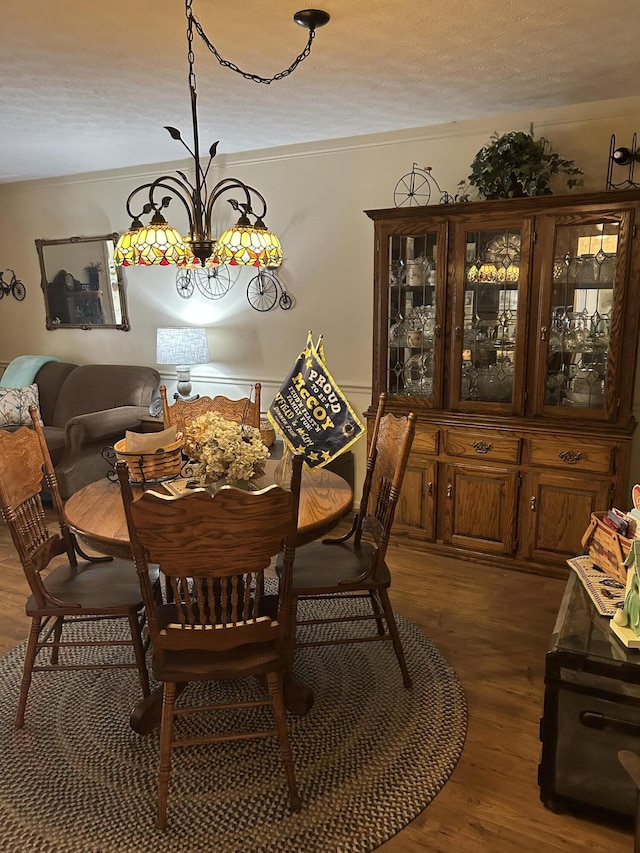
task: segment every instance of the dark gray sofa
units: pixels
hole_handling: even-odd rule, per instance
[[[62,497],[66,498],[85,485],[106,476],[109,466],[102,456],[102,450],[124,437],[125,430],[137,428],[141,416],[148,413],[148,408],[161,377],[154,368],[143,366],[90,364],[80,365],[56,361],[44,363],[34,379],[39,389],[40,409],[46,439],[59,484]]]

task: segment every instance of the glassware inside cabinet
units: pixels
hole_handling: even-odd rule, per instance
[[[390,394],[431,397],[433,389],[433,354],[436,336],[437,278],[436,270],[437,242],[435,232],[407,236],[398,234],[390,237],[389,252],[388,325],[387,354],[388,376],[387,388]]]
[[[520,272],[521,232],[516,229],[509,229],[468,231],[466,235],[466,251],[464,293],[463,339],[461,373],[461,401],[511,403],[513,399]]]
[[[602,409],[604,405],[604,390],[607,374],[610,320],[614,296],[616,262],[619,233],[619,221],[605,221],[557,226],[555,234],[551,311],[548,326],[547,367],[545,397],[545,405],[577,408]]]

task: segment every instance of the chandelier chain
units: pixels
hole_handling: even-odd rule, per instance
[[[189,72],[188,77],[189,89],[194,92],[196,92],[196,78],[194,69],[195,57],[193,49],[193,30],[192,23],[194,19],[191,12],[192,4],[192,0],[187,0],[186,4],[187,10],[187,33],[188,55],[188,60]]]
[[[200,23],[191,11],[192,0],[187,0],[188,12],[188,17],[202,39],[221,66],[225,67],[239,74],[244,78],[251,81],[268,85],[276,81],[283,79],[288,76],[297,68],[300,63],[310,55],[311,51],[312,43],[315,37],[315,29],[313,26],[309,31],[309,35],[307,43],[304,49],[295,59],[289,67],[277,73],[272,77],[268,78],[248,72],[242,70],[235,64],[223,58],[207,36]]]

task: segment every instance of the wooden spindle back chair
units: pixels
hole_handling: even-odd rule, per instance
[[[412,685],[395,619],[387,591],[391,583],[391,575],[385,559],[395,512],[414,436],[416,417],[413,412],[401,417],[385,413],[386,395],[381,393],[369,445],[366,473],[359,508],[348,533],[339,538],[313,542],[298,549],[293,569],[291,602],[292,612],[291,619],[302,632],[296,631],[295,648],[341,643],[384,640],[392,642],[406,688]],[[369,598],[372,612],[348,617],[304,618],[298,614],[297,601],[302,600],[343,597],[346,592],[357,598]],[[368,620],[376,621],[376,633],[341,636],[333,640],[319,639],[313,636],[313,626],[333,622],[363,622]],[[293,666],[294,643],[290,647],[289,669]]]
[[[144,696],[149,694],[149,683],[141,633],[144,622],[143,602],[137,576],[132,562],[96,556],[80,562],[76,554],[83,554],[66,524],[58,484],[36,408],[30,407],[33,428],[23,427],[13,432],[0,430],[0,506],[31,591],[25,610],[31,621],[15,726],[22,727],[33,672],[120,668],[137,670]],[[127,619],[129,635],[122,638],[101,637],[98,627],[90,638],[77,639],[70,624],[79,621],[99,622],[114,619]],[[68,648],[128,646],[133,650],[133,659],[113,662],[104,655],[84,665],[69,659]],[[51,497],[53,510],[45,510],[42,497],[45,490]],[[47,664],[45,651],[51,653]]]
[[[282,753],[292,811],[300,808],[284,708],[283,679],[287,655],[290,578],[295,550],[300,489],[302,456],[295,459],[290,491],[274,485],[255,493],[225,486],[214,495],[200,488],[178,498],[147,491],[134,500],[125,462],[117,465],[132,548],[147,610],[153,653],[153,676],[163,684],[157,824],[160,828],[167,826],[167,802],[172,750],[181,746],[277,735]],[[193,681],[211,681],[244,678],[252,675],[266,678],[269,694],[266,700],[225,702],[220,707],[270,706],[276,726],[256,732],[237,732],[182,738],[173,737],[174,717],[203,711],[201,707],[175,703],[180,685]],[[277,554],[283,553],[283,568],[275,608],[264,594],[264,574]],[[150,562],[158,564],[170,591],[169,600],[160,603],[146,579]]]

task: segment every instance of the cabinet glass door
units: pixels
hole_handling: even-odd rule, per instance
[[[457,307],[455,352],[460,371],[458,399],[460,403],[491,403],[513,408],[516,399],[517,373],[521,356],[520,316],[525,317],[526,303],[522,295],[522,282],[527,280],[521,257],[523,230],[519,226],[465,231],[466,248],[462,281],[462,304]]]
[[[387,389],[390,394],[412,397],[416,396],[432,400],[439,396],[438,388],[434,388],[434,378],[440,359],[438,352],[440,335],[437,275],[437,232],[409,235],[393,235],[389,237],[387,360]]]
[[[611,216],[597,221],[557,225],[554,239],[550,315],[547,319],[547,350],[544,401],[546,407],[572,409],[581,414],[604,409],[609,357],[611,324],[615,301],[617,260],[619,251],[620,221]]]

